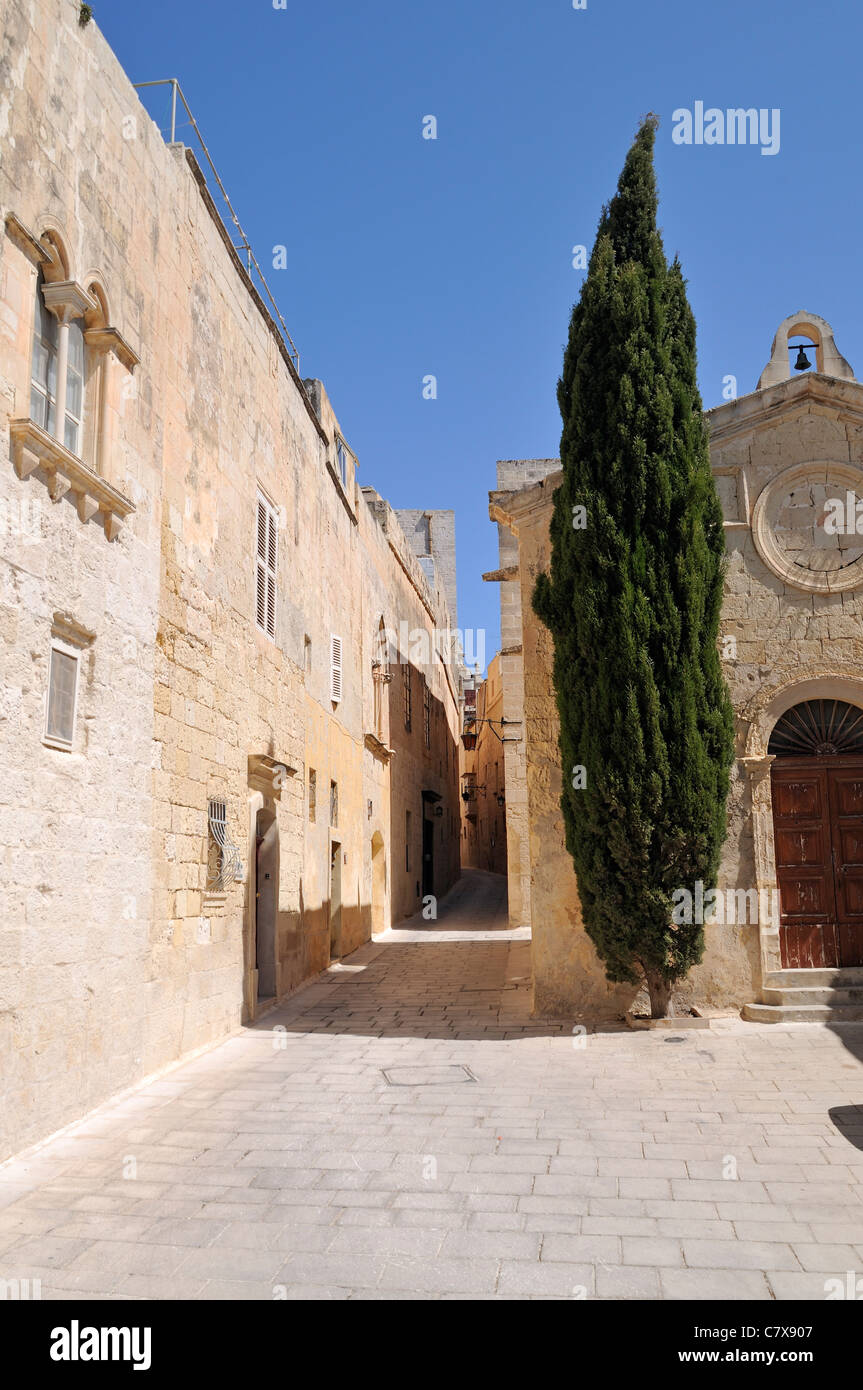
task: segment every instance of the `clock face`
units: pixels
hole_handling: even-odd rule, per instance
[[[802,577],[831,574],[840,579],[838,572],[847,569],[863,557],[863,534],[857,534],[857,495],[838,480],[830,480],[824,482],[803,480],[787,490],[779,500],[773,525],[773,532],[776,543],[790,565],[802,570]],[[861,528],[863,532],[863,494],[861,494]]]
[[[833,593],[863,587],[863,466],[830,462],[816,462],[789,467],[768,483],[756,502],[752,519],[753,540],[764,563],[789,586],[804,590]]]

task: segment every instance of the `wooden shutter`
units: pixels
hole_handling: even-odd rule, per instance
[[[331,635],[331,661],[330,665],[331,679],[331,700],[335,703],[342,699],[342,642],[340,637],[336,635]]]
[[[277,552],[278,538],[276,513],[266,500],[259,495],[257,501],[256,609],[257,626],[271,638],[275,639]]]

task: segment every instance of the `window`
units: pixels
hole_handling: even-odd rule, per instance
[[[241,863],[239,849],[230,839],[227,824],[226,803],[224,799],[217,798],[208,800],[207,878],[206,883],[206,891],[212,893],[223,893],[229,882],[238,877]]]
[[[71,452],[77,455],[81,455],[81,435],[83,416],[84,394],[84,337],[80,321],[73,320],[68,327],[68,353],[64,443]]]
[[[403,690],[404,712],[404,723],[406,731],[411,732],[412,695],[411,672],[411,667],[408,660],[404,660],[403,665]]]
[[[77,457],[82,454],[82,432],[84,405],[85,344],[80,314],[87,301],[85,295],[78,301],[59,301],[56,296],[57,286],[48,287],[54,292],[52,303],[62,318],[50,310],[46,303],[44,275],[40,271],[37,281],[31,372],[31,419],[48,433],[54,435]],[[61,335],[65,333],[67,360],[65,388],[59,392],[57,376]],[[58,430],[56,416],[58,396],[65,396],[63,428]]]
[[[30,414],[33,421],[48,433],[53,433],[56,383],[58,333],[58,319],[46,308],[43,296],[44,278],[40,270],[37,283],[31,373],[31,395]]]
[[[372,664],[373,698],[373,719],[375,736],[381,743],[386,744],[388,736],[388,702],[386,688],[390,682],[388,638],[383,617],[381,617],[375,638],[374,653]]]
[[[55,746],[69,750],[73,745],[75,726],[79,659],[77,653],[56,642],[51,646],[48,682],[48,693],[46,705],[45,741]]]
[[[336,440],[336,449],[337,467],[342,486],[347,489],[347,453],[343,442],[337,435]]]
[[[338,792],[338,784],[334,781],[330,781],[330,824],[333,826],[338,826],[339,809]]]
[[[411,813],[408,809],[405,814],[405,866],[406,872],[411,872],[411,855],[410,851],[411,841],[411,828],[412,818]]]
[[[258,628],[271,638],[275,639],[276,589],[278,522],[276,511],[266,498],[258,492],[257,503],[256,611],[256,621]]]
[[[423,676],[423,723],[425,747],[430,749],[431,743],[431,701],[430,688],[426,679]]]
[[[311,673],[312,665],[312,642],[309,636],[305,634],[304,641],[304,669],[307,674]]]
[[[316,769],[309,768],[309,775],[308,807],[310,823],[316,823]]]
[[[223,801],[209,800],[208,805],[207,874],[206,883],[207,891],[214,892],[221,891],[224,860],[223,844],[226,833],[226,807]]]
[[[333,703],[338,703],[342,698],[343,689],[342,684],[342,642],[340,637],[336,635],[331,635],[330,680],[330,698]]]

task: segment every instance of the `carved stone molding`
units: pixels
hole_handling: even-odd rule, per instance
[[[753,540],[761,558],[770,570],[784,582],[799,590],[825,594],[834,594],[858,588],[863,584],[863,554],[841,567],[831,569],[809,568],[793,561],[792,557],[795,552],[782,546],[779,514],[791,493],[808,485],[833,485],[844,504],[846,490],[859,496],[863,493],[863,467],[847,463],[820,460],[791,466],[783,470],[764,487],[755,504],[752,520]]]
[[[249,754],[247,763],[249,787],[277,800],[281,799],[281,792],[287,778],[296,774],[297,769],[266,754]]]
[[[135,511],[134,504],[57,440],[30,419],[15,419],[10,422],[13,461],[18,478],[24,479],[41,467],[48,478],[48,491],[53,501],[58,502],[70,491],[75,494],[79,518],[85,522],[101,512],[107,540],[115,540],[125,519]]]

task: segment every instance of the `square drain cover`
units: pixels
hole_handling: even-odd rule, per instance
[[[388,1085],[413,1087],[428,1085],[449,1085],[477,1081],[469,1067],[457,1064],[444,1064],[424,1067],[396,1066],[381,1070]]]

